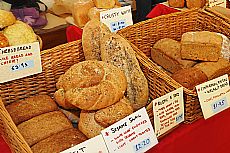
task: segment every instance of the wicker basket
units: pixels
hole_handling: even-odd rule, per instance
[[[138,48],[139,55],[150,57],[151,48],[155,42],[163,38],[171,38],[179,41],[183,33],[190,31],[200,31],[204,30],[222,33],[228,37],[230,37],[230,25],[222,19],[210,12],[203,10],[192,9],[186,11],[175,13],[170,14],[161,16],[138,23],[132,26],[127,27],[117,32]],[[149,67],[148,81],[152,83],[150,83],[151,93],[150,91],[151,97],[157,98],[161,96],[182,86],[174,80],[163,70],[158,67],[155,63],[149,59],[144,61],[145,67]],[[192,123],[198,119],[203,117],[201,109],[196,91],[194,91],[184,88],[185,114],[185,123]]]
[[[43,70],[42,73],[30,76],[16,80],[1,84],[0,85],[0,96],[1,94],[0,101],[0,132],[3,136],[13,152],[22,153],[32,153],[30,148],[22,136],[17,129],[5,107],[5,105],[12,103],[31,96],[38,94],[47,94],[53,97],[53,95],[56,90],[56,83],[60,75],[62,75],[68,68],[74,64],[84,60],[84,55],[83,53],[81,41],[77,41],[61,45],[48,50],[41,51],[42,67]],[[144,56],[147,59],[142,59],[142,56],[137,53],[137,57],[140,63],[142,69],[149,81],[150,79],[149,86],[150,92],[152,93],[155,91],[152,91],[154,86],[150,85],[156,81],[151,79],[151,73],[149,73],[149,68],[145,66],[144,62],[149,59]],[[151,114],[150,119],[153,124],[152,108],[150,105],[146,105],[148,114]],[[166,135],[174,129],[171,129],[166,133],[160,137],[160,138]],[[138,50],[134,45],[134,50]]]

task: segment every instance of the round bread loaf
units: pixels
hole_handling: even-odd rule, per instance
[[[85,61],[78,63],[74,65],[61,76],[60,77],[56,85],[58,91],[55,92],[54,96],[58,104],[65,103],[69,103],[74,106],[84,110],[95,110],[104,108],[113,104],[121,99],[124,95],[125,89],[126,91],[127,83],[126,78],[123,72],[118,68],[110,64],[100,61],[88,60],[90,61]]]
[[[0,48],[3,48],[8,46],[9,44],[8,40],[4,34],[0,32]]]
[[[1,18],[0,23],[0,28],[4,28],[13,24],[16,22],[16,19],[12,12],[7,11],[3,10],[0,10],[0,20]]]

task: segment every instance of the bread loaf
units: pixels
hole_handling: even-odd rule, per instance
[[[18,125],[17,127],[19,131],[22,135],[29,146],[31,146],[48,137],[54,134],[65,130],[73,127],[71,123],[62,112],[58,111],[53,111],[55,112],[51,112],[40,115],[33,118]]]
[[[84,61],[74,65],[69,68],[64,75],[60,76],[56,85],[58,90],[64,90],[62,95],[57,95],[60,93],[59,91],[55,92],[54,97],[59,104],[61,100],[65,100],[66,102],[71,104],[81,109],[88,110],[95,110],[99,109],[104,108],[111,105],[120,100],[123,96],[127,86],[126,78],[123,72],[118,68],[110,64],[104,63],[106,62],[89,60],[88,61]],[[60,96],[64,97],[59,99]]]
[[[161,66],[168,71],[172,73],[174,73],[181,69],[186,68],[192,67],[197,62],[189,60],[185,60],[181,59],[180,50],[181,52],[181,46],[180,42],[177,41],[169,38],[165,38],[157,41],[154,45],[151,50],[151,59],[156,63]]]
[[[86,60],[101,60],[101,51],[100,42],[102,38],[105,34],[110,33],[110,31],[108,27],[106,25],[95,19],[88,22],[83,29],[82,39],[82,43],[84,55]]]
[[[209,80],[221,76],[225,74],[230,74],[230,62],[227,60],[223,58],[221,58],[216,62],[203,62],[199,63],[194,66],[195,67],[203,71],[207,76]]]
[[[184,0],[168,0],[168,2],[169,6],[179,8],[183,8],[185,4]]]
[[[8,40],[4,34],[0,32],[0,48],[3,48],[8,46],[9,44]]]
[[[203,8],[205,6],[206,2],[206,0],[186,0],[186,6],[191,9],[192,8]]]
[[[39,115],[53,111],[58,110],[58,108],[55,102],[47,95],[38,95],[28,98],[25,99],[18,102],[11,103],[11,104],[6,106],[6,108],[15,124],[17,125],[34,117]]]
[[[89,19],[92,20],[96,20],[100,21],[100,12],[108,10],[109,9],[102,9],[95,7],[91,7],[93,8],[89,9],[88,14]]]
[[[12,12],[0,9],[0,20],[1,18],[0,23],[0,29],[1,29],[14,24],[16,21],[16,19]]]
[[[134,110],[136,110],[146,105],[148,98],[148,85],[147,80],[144,75],[139,65],[139,63],[137,59],[136,58],[135,53],[131,46],[125,39],[118,35],[114,33],[113,33],[105,35],[102,39],[101,44],[101,56],[102,60],[106,62],[114,65],[124,71],[128,84],[126,94],[127,92],[127,98],[131,103]]]
[[[98,123],[104,127],[108,127],[109,126],[120,120],[133,113],[133,109],[131,104],[125,97],[118,102],[112,105],[100,110],[96,111],[95,115],[95,119]]]
[[[58,133],[54,134],[47,138],[39,142],[31,147],[33,153],[59,153],[84,141],[87,140],[87,137],[77,129],[75,128],[72,128],[65,130]]]
[[[72,15],[74,19],[74,23],[79,27],[84,27],[85,24],[89,21],[88,12],[93,6],[94,8],[94,4],[92,0],[87,0],[81,1],[83,0],[79,0],[75,2],[73,8]]]
[[[188,89],[193,90],[195,86],[205,82],[209,80],[208,79],[205,73],[199,69],[195,67],[190,67],[192,68],[182,69],[176,72],[172,75],[172,78],[179,83],[184,87]]]
[[[181,55],[182,59],[200,60],[205,61],[218,61],[218,59],[219,59],[222,46],[223,38],[219,35],[217,33],[206,31],[199,31],[195,32],[189,32],[185,33],[182,35],[181,44],[182,44]]]
[[[97,8],[100,8],[109,9],[114,7],[116,2],[114,1],[116,0],[93,0],[95,5],[96,5]]]
[[[89,138],[92,138],[100,134],[100,132],[104,129],[106,128],[102,126],[97,122],[96,123],[95,116],[95,111],[86,111],[82,110],[80,116],[80,120],[78,126],[79,130]]]

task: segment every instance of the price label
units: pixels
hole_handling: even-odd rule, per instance
[[[206,119],[228,108],[229,108],[229,102],[228,102],[230,98],[230,91],[228,75],[227,74],[222,76],[204,83],[197,86],[196,87],[197,92],[201,107],[205,119]]]
[[[41,60],[39,43],[37,42],[36,42],[28,44],[15,46],[0,48],[0,68],[3,73],[0,74],[0,83],[2,83],[13,80],[17,79],[31,75],[42,72]]]
[[[184,121],[184,108],[183,91],[183,87],[181,87],[174,91],[167,94],[152,101],[153,103],[154,122],[155,132],[156,130],[156,135],[159,136],[163,134],[174,127],[180,123]]]
[[[112,32],[116,32],[116,31],[126,27],[130,25],[133,25],[132,14],[131,10],[131,6],[129,5],[130,6],[126,6],[118,8],[111,9],[106,11],[100,12],[100,21],[109,27]]]
[[[64,151],[60,152],[63,153],[109,153],[107,149],[104,141],[102,135],[99,135],[95,137],[81,143]]]
[[[226,7],[226,0],[208,0],[208,6],[210,7],[219,6],[227,8]]]
[[[143,108],[121,120],[105,129],[100,133],[102,134],[108,149],[110,153],[116,152],[119,153],[124,153],[131,152],[140,153],[145,152],[157,144],[158,142],[152,126],[145,108]]]

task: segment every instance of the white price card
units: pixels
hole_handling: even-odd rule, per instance
[[[115,32],[119,30],[128,26],[133,25],[132,14],[131,7],[130,5],[128,6],[118,8],[114,8],[109,10],[100,12],[100,21],[109,27],[109,29],[113,32]]]
[[[108,149],[110,153],[138,153],[142,153],[148,150],[157,144],[158,142],[149,118],[145,108],[143,108],[139,110],[130,115],[114,124],[105,129],[101,132],[106,143]]]
[[[206,119],[228,108],[229,108],[230,95],[230,91],[228,75],[226,74],[222,76],[206,82],[196,86],[196,88],[202,111],[205,119]]]
[[[2,48],[0,48],[0,71],[1,69],[0,78],[0,83],[2,83],[13,80],[17,79],[31,75],[42,72],[41,60],[39,43],[37,42],[33,42],[35,43],[31,43],[23,45],[14,46]]]
[[[211,7],[218,6],[226,8],[226,0],[208,0],[208,6]]]
[[[163,134],[174,127],[180,123],[184,121],[184,106],[183,91],[183,87],[181,87],[163,96],[153,100],[152,103],[153,103],[154,123],[155,131],[157,136],[159,136]]]
[[[98,135],[98,136],[92,138],[81,143],[66,150],[61,152],[62,153],[109,153],[107,149],[104,141],[102,135]]]

